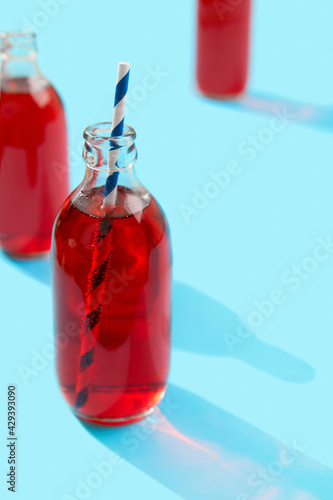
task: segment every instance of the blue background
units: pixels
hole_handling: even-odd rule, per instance
[[[63,6],[58,1],[51,15],[41,15],[43,2],[18,0],[1,5],[1,30],[22,29],[30,22],[38,29],[39,66],[58,89],[66,105],[69,126],[72,188],[80,182],[85,168],[80,159],[83,129],[90,123],[111,119],[114,86],[118,60],[132,62],[127,120],[136,130],[139,155],[136,172],[164,207],[171,225],[174,256],[174,303],[172,363],[167,396],[153,418],[133,426],[109,430],[88,428],[76,420],[61,397],[55,376],[52,349],[52,309],[48,261],[21,264],[0,256],[1,325],[2,339],[0,430],[6,430],[6,386],[12,382],[18,385],[18,469],[16,498],[22,500],[108,499],[112,498],[258,500],[331,500],[333,496],[333,468],[332,398],[333,258],[331,254],[293,288],[284,276],[296,265],[315,266],[311,259],[320,239],[333,238],[332,156],[333,102],[332,28],[333,4],[328,0],[316,4],[310,0],[255,0],[253,16],[251,69],[248,94],[237,102],[217,103],[198,96],[194,80],[195,2],[189,0],[162,2],[129,0],[125,2],[70,0]],[[193,207],[195,192],[206,193],[211,173],[226,169],[229,161],[237,161],[240,173],[186,221],[182,213],[182,204]],[[291,115],[281,132],[275,132],[252,160],[238,149],[252,137],[265,138],[275,112]],[[269,316],[253,324],[253,312],[278,289],[284,301],[269,311]],[[3,479],[8,468],[4,441],[0,446],[1,498],[11,498]],[[142,90],[147,73],[158,66],[163,75],[153,90]],[[239,323],[250,320],[252,333],[242,340],[237,333]],[[289,446],[289,465],[281,467],[277,461]],[[268,474],[259,488],[257,478],[262,472]],[[95,468],[107,460],[103,475]],[[27,367],[33,371],[24,377],[22,373]],[[77,489],[80,479],[87,486]]]

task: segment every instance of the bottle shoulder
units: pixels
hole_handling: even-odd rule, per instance
[[[129,219],[133,217],[137,220],[143,219],[146,224],[152,219],[163,221],[163,225],[168,225],[167,220],[163,209],[153,195],[145,188],[141,190],[134,191],[123,186],[118,186],[117,193],[117,201],[116,206],[109,207],[104,205],[103,198],[104,186],[92,188],[87,190],[84,181],[79,186],[72,191],[64,202],[59,212],[57,219],[67,219],[73,215],[73,212],[80,212],[83,218],[92,219],[111,219],[115,221],[125,219]]]
[[[74,190],[65,201],[57,217],[54,227],[54,238],[57,246],[62,241],[68,241],[68,244],[72,244],[74,240],[85,246],[90,245],[96,240],[96,234],[100,243],[103,239],[97,235],[105,233],[105,227],[108,231],[112,228],[113,235],[112,240],[117,247],[124,245],[126,241],[131,241],[134,246],[149,248],[153,249],[161,244],[168,246],[169,236],[169,226],[163,210],[151,194],[148,202],[145,206],[132,204],[138,202],[138,198],[132,198],[129,205],[122,206],[122,212],[115,213],[111,211],[104,215],[95,213],[101,208],[96,209],[93,192],[84,199],[77,196],[80,191]]]
[[[62,102],[57,92],[51,84],[47,81],[37,81],[28,77],[17,77],[19,78],[2,79],[1,84],[1,106],[16,106],[19,110],[23,106],[31,113],[43,113],[50,114],[50,120],[61,115],[64,120],[64,110]]]
[[[33,94],[51,86],[50,82],[46,78],[45,76],[41,74],[30,76],[11,76],[10,74],[2,73],[1,78],[1,90],[5,92],[17,94]]]

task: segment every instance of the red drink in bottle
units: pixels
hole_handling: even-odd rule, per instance
[[[67,164],[67,137],[65,116],[61,100],[54,89],[41,74],[35,64],[35,51],[33,35],[5,34],[3,38],[2,55],[3,60],[0,103],[0,245],[9,254],[16,257],[27,258],[50,251],[52,228],[55,217],[69,190]]]
[[[197,80],[200,91],[206,95],[217,98],[231,97],[237,95],[243,91],[246,85],[248,69],[250,14],[251,0],[198,0],[197,41]]]
[[[98,423],[116,424],[133,421],[143,417],[161,400],[164,395],[169,367],[170,343],[170,296],[171,262],[168,224],[161,209],[153,197],[135,178],[131,169],[136,157],[133,129],[126,128],[119,154],[118,164],[123,166],[118,179],[116,206],[111,209],[103,206],[103,199],[109,143],[106,123],[86,130],[85,137],[86,141],[87,171],[84,181],[70,196],[62,207],[55,224],[52,256],[53,264],[57,358],[57,372],[62,391],[68,403],[80,417]]]

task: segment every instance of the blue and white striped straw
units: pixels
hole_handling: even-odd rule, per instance
[[[130,69],[130,63],[120,62],[118,66],[117,84],[116,86],[112,124],[111,137],[121,136],[123,132],[125,112],[127,94]],[[104,203],[109,204],[114,204],[116,199],[116,189],[119,172],[117,164],[119,145],[115,144],[114,141],[110,141],[111,145],[108,157],[107,168],[107,178],[104,193]]]

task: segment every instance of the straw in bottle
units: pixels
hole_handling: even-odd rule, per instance
[[[112,256],[111,234],[113,220],[109,218],[99,220],[97,224],[93,244],[93,251],[91,267],[89,274],[86,293],[86,313],[83,318],[80,333],[80,351],[77,368],[76,395],[75,406],[77,410],[82,410],[88,400],[94,375],[95,350],[98,327],[103,308],[103,303],[96,303],[95,295],[99,290],[108,277],[110,264]],[[124,120],[130,65],[126,63],[119,63],[114,105],[111,137],[117,137],[123,135]],[[117,164],[119,145],[114,141],[110,140],[110,148],[107,167],[107,178],[104,193],[104,205],[111,205],[115,203],[117,183],[119,172]]]

